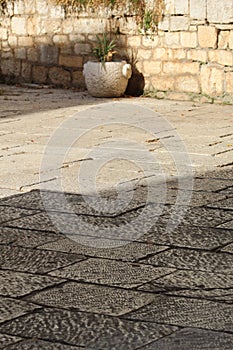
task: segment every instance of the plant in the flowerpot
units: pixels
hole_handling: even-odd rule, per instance
[[[128,82],[128,80],[131,76],[132,72],[130,64],[123,60],[114,61],[113,57],[116,52],[115,50],[116,46],[116,40],[109,38],[105,32],[101,37],[97,35],[97,46],[93,50],[93,54],[96,60],[97,61],[88,61],[84,66],[83,74],[84,74],[86,86],[90,94],[95,97],[119,97],[123,95],[126,89]]]

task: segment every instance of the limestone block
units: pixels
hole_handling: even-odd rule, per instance
[[[166,91],[175,89],[174,88],[174,77],[169,75],[158,75],[151,78],[151,84],[154,89],[157,90]]]
[[[223,93],[223,89],[224,73],[222,69],[211,65],[202,65],[201,68],[201,87],[202,93],[212,96],[222,95]]]
[[[49,19],[42,20],[41,25],[43,29],[43,32],[47,34],[53,34],[62,33],[62,20],[60,19],[51,19],[47,18]],[[66,34],[64,30],[63,32],[65,34]]]
[[[137,59],[143,59],[147,60],[151,58],[152,54],[152,50],[144,49],[139,49],[137,52]]]
[[[25,2],[22,0],[17,0],[19,1],[15,1],[14,4],[14,14],[17,15],[24,15],[25,13]]]
[[[28,36],[24,36],[26,37],[19,37],[18,40],[18,45],[21,46],[28,47],[32,47],[34,43],[33,42],[33,38]]]
[[[218,48],[223,49],[227,49],[229,45],[229,41],[230,31],[222,31],[224,30],[220,31],[218,38]]]
[[[13,52],[13,50],[9,48],[5,48],[7,49],[2,50],[1,54],[1,58],[12,58],[14,57]]]
[[[82,71],[76,71],[72,72],[72,86],[74,86],[84,88],[85,86],[85,81]]]
[[[215,63],[226,66],[233,66],[233,53],[232,51],[220,50],[210,50],[209,53],[209,61],[213,63]]]
[[[207,1],[205,0],[190,0],[190,14],[191,18],[195,19],[202,20],[206,19],[207,13]]]
[[[40,54],[39,59],[41,63],[48,64],[55,64],[55,66],[58,62],[58,55],[59,51],[57,47],[53,46],[50,46],[45,44],[41,44],[40,46],[39,44],[39,52]]]
[[[174,0],[174,10],[175,14],[180,14],[184,15],[185,13],[185,15],[189,14],[189,1],[187,0]]]
[[[137,47],[141,45],[141,38],[143,38],[139,35],[134,35],[136,36],[129,36],[128,39],[128,46],[131,47]]]
[[[233,72],[227,72],[226,75],[226,92],[230,94],[233,94]]]
[[[19,76],[20,72],[20,62],[17,60],[8,58],[6,59],[1,59],[1,70],[3,75],[7,75],[10,76],[14,75],[15,76]]]
[[[43,15],[47,16],[49,12],[49,6],[47,1],[43,0],[36,0],[36,10],[39,15]]]
[[[163,21],[160,21],[158,25],[158,29],[164,31],[168,31],[170,28],[170,16],[164,16],[162,20]]]
[[[168,60],[169,58],[169,50],[164,48],[155,48],[153,51],[153,59],[155,60],[159,60],[163,61],[164,60]]]
[[[22,62],[21,72],[21,76],[26,82],[30,82],[31,80],[31,64],[27,62]]]
[[[38,50],[35,48],[30,48],[28,49],[27,50],[27,60],[33,62],[38,62],[39,59],[38,54]]]
[[[86,36],[83,34],[70,34],[69,37],[69,41],[74,42],[79,42],[86,41]],[[93,40],[91,39],[90,39],[91,41]]]
[[[182,47],[191,48],[195,48],[197,45],[197,33],[195,32],[181,32],[180,35],[180,39]]]
[[[67,71],[60,67],[53,67],[49,69],[49,79],[51,83],[55,85],[66,86],[70,86],[71,81],[71,77],[70,72]]]
[[[207,0],[207,18],[208,22],[213,23],[232,23],[233,21],[233,4],[232,0],[216,1],[211,0]]]
[[[178,91],[183,92],[200,93],[200,91],[199,80],[197,76],[187,75],[183,75],[185,76],[179,76],[176,78],[175,85],[175,90]]]
[[[75,23],[73,18],[67,18],[62,21],[62,33],[67,34],[71,34],[75,31],[74,30]]]
[[[108,27],[109,23],[107,18],[80,18],[76,20],[76,24],[74,28],[74,34],[92,34],[94,33],[99,34],[105,32]]]
[[[12,33],[18,35],[27,35],[27,22],[26,18],[22,17],[15,17],[15,15],[12,19],[11,24]]]
[[[175,47],[179,48],[180,46],[180,38],[179,33],[176,33],[166,32],[164,38],[164,44],[166,48],[166,46],[169,47]]]
[[[215,48],[217,44],[217,30],[215,27],[211,26],[198,26],[198,39],[200,47],[207,48]]]
[[[168,58],[174,60],[182,60],[186,59],[187,51],[184,49],[168,49]]]
[[[10,35],[8,38],[8,42],[11,47],[13,47],[17,46],[17,36]]]
[[[189,59],[193,61],[203,62],[207,62],[207,51],[205,50],[195,49],[197,50],[189,50],[187,54],[187,59]]]
[[[133,17],[127,17],[129,18],[122,17],[118,19],[116,29],[119,28],[120,32],[120,33],[125,34],[137,34],[138,32],[138,27],[136,22]]]
[[[83,57],[81,56],[66,56],[60,55],[59,58],[59,65],[67,67],[70,67],[81,68],[83,64]]]
[[[142,45],[147,48],[153,48],[158,47],[159,43],[160,43],[160,39],[158,35],[151,36],[143,35],[142,38]]]
[[[74,50],[75,54],[80,55],[87,54],[91,52],[92,48],[90,44],[86,43],[77,43],[76,45],[75,43]]]
[[[32,80],[34,83],[45,84],[46,84],[47,80],[48,70],[48,68],[44,66],[34,66],[32,69]]]
[[[35,14],[36,10],[36,1],[34,0],[24,0],[25,7],[24,12],[24,14]]]
[[[56,44],[61,45],[68,44],[68,37],[69,36],[65,35],[60,34],[62,35],[56,34],[58,35],[54,35],[53,38],[53,42]]]
[[[41,18],[39,16],[35,15],[33,17],[29,17],[27,21],[27,27],[28,35],[30,36],[34,36],[41,35],[43,31],[43,29],[41,23]]]
[[[150,61],[144,61],[143,64],[143,72],[145,76],[149,76],[161,73],[162,67],[162,63],[159,61],[154,61],[148,60]]]
[[[53,45],[53,42],[51,36],[47,35],[42,35],[44,36],[39,36],[35,37],[35,40],[34,38],[36,45],[42,45],[40,44],[49,45]]]
[[[231,30],[229,36],[229,48],[232,49],[233,49],[233,30]]]
[[[0,40],[7,40],[8,36],[8,33],[6,28],[0,27]]]
[[[15,51],[15,58],[20,59],[26,59],[26,49],[24,48],[15,48],[14,53]]]
[[[181,16],[172,16],[170,19],[170,30],[173,31],[177,31],[188,30],[190,25],[190,21],[189,17]]]
[[[64,7],[57,5],[55,6],[51,6],[49,9],[49,17],[52,18],[57,18],[62,19],[60,18],[64,19],[65,17],[65,11]]]
[[[175,61],[171,62],[164,62],[163,65],[163,72],[166,74],[174,74],[174,75],[190,73],[191,74],[199,74],[199,68],[200,66],[198,62],[178,62]]]

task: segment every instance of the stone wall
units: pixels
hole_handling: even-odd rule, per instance
[[[7,81],[16,81],[67,86],[84,87],[82,72],[83,65],[91,56],[91,51],[95,43],[97,33],[117,30],[120,34],[118,38],[118,52],[122,55],[134,56],[137,61],[136,66],[145,78],[145,90],[160,98],[166,97],[174,99],[187,99],[233,103],[233,0],[166,0],[166,8],[163,20],[159,24],[157,33],[153,35],[140,35],[133,16],[128,15],[123,18],[117,13],[113,14],[103,11],[99,13],[97,17],[87,13],[81,14],[67,14],[61,6],[55,6],[52,0],[18,0],[13,2],[8,2],[7,7],[0,15],[0,75]]]

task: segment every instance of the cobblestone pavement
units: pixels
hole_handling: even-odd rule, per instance
[[[0,105],[0,160],[1,164],[0,193],[0,348],[8,350],[50,349],[127,350],[221,350],[233,350],[233,185],[232,176],[233,132],[233,106],[201,105],[188,102],[163,101],[145,98],[113,100],[112,109],[118,101],[129,104],[122,111],[139,129],[133,128],[133,138],[137,142],[126,149],[128,158],[113,160],[115,150],[121,147],[120,136],[131,139],[131,125],[107,125],[109,109],[102,109],[100,104],[108,100],[90,98],[87,94],[68,90],[38,89],[34,87],[17,87],[1,86]],[[52,159],[47,172],[40,165],[45,154],[53,149],[52,156],[63,154],[63,138],[54,140],[58,143],[44,149],[55,129],[72,136],[76,125],[82,125],[83,135],[70,149],[62,163],[60,177],[56,177],[58,166]],[[94,195],[84,177],[84,192],[79,187],[76,180],[82,164],[90,164],[92,171],[100,159],[106,162],[96,179],[98,189],[104,201]],[[170,124],[169,129],[156,132],[151,118],[151,136],[142,127],[150,117],[150,113],[139,114],[139,120],[134,112],[137,106],[150,108],[164,117]],[[176,133],[185,143],[187,150],[180,150],[173,138],[174,157],[182,161],[185,153],[189,154],[192,164],[183,164],[182,178],[166,149],[166,140],[172,139]],[[144,157],[146,153],[159,158],[160,169]],[[97,158],[89,153],[106,140],[111,142],[100,149]],[[77,112],[75,123],[60,125]],[[98,120],[98,128],[89,134],[92,120]],[[137,155],[141,168],[131,158],[132,148]],[[117,210],[114,205],[118,193],[131,196],[121,196]],[[151,187],[158,196],[147,197]],[[58,181],[62,182],[62,191],[57,190]],[[116,133],[117,143],[111,143]],[[94,106],[91,112],[86,111],[89,106]],[[143,144],[145,153],[140,153]],[[146,167],[150,174],[143,172]]]

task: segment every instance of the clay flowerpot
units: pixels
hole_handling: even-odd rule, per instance
[[[95,97],[119,97],[123,95],[127,87],[128,81],[132,74],[131,65],[124,61],[118,61],[104,62],[106,63],[88,61],[84,66],[83,72],[87,89],[90,94]]]

